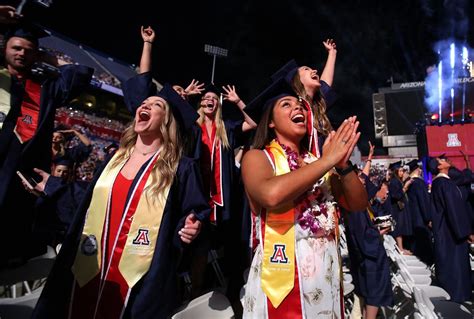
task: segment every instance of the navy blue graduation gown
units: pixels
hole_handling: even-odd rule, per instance
[[[20,180],[16,175],[17,170],[28,175],[33,175],[32,169],[36,167],[49,172],[51,163],[51,147],[55,113],[56,108],[65,105],[73,98],[78,95],[89,85],[94,70],[88,67],[77,65],[67,65],[59,68],[60,72],[58,77],[45,80],[41,87],[41,97],[38,124],[35,134],[30,140],[23,144],[20,143],[14,132],[17,119],[20,115],[21,106],[24,94],[24,85],[13,76],[10,93],[11,97],[11,108],[0,132],[0,215],[2,219],[0,226],[0,237],[1,247],[0,264],[10,258],[28,258],[42,253],[45,247],[41,245],[36,246],[37,242],[32,238],[31,229],[33,214],[33,208],[36,198],[24,190]],[[15,236],[15,246],[10,240]]]
[[[402,182],[397,179],[398,178],[393,177],[389,183],[389,199],[391,206],[391,213],[393,218],[396,222],[395,230],[391,233],[393,237],[404,236],[412,236],[412,219],[410,209],[408,203],[408,199],[406,195],[403,191],[403,187]],[[398,202],[402,202],[404,207],[401,210]]]
[[[427,187],[424,181],[421,177],[415,177],[408,189],[407,193],[409,200],[408,202],[412,219],[413,232],[414,238],[413,249],[413,253],[423,261],[431,265],[433,261],[433,250],[431,240],[431,231],[427,226],[431,219],[431,207],[430,196],[428,192]]]
[[[73,219],[73,216],[82,200],[84,196],[89,183],[85,181],[78,181],[67,183],[58,177],[50,176],[45,186],[45,196],[39,198],[36,203],[34,229],[35,234],[41,235],[47,242],[51,246],[63,241],[68,228]]]
[[[320,83],[321,85],[320,90],[324,98],[327,108],[329,108],[334,104],[337,99],[337,95],[330,85],[325,82],[326,81],[321,80]]]
[[[469,244],[466,239],[472,232],[470,221],[461,192],[454,182],[448,178],[439,176],[433,180],[431,193],[435,210],[432,213],[432,228],[434,239],[434,247],[436,276],[440,284],[449,294],[452,300],[456,302],[462,302],[470,299],[472,286],[471,279],[471,272],[469,258]]]
[[[390,277],[389,261],[384,248],[382,239],[377,228],[373,224],[367,211],[361,212],[353,212],[346,215],[347,239],[348,247],[351,263],[351,273],[353,277],[356,293],[365,299],[366,304],[374,306],[389,306],[393,304],[393,296]],[[376,210],[381,210],[381,203],[376,203]]]
[[[182,248],[187,246],[181,242],[178,232],[183,226],[185,218],[193,211],[199,220],[204,220],[209,217],[210,209],[202,190],[202,186],[198,176],[199,170],[194,160],[183,157],[180,162],[166,202],[155,251],[151,265],[147,273],[132,289],[123,318],[168,318],[177,306],[178,299],[177,286],[178,281],[176,272],[179,254]],[[88,188],[83,201],[74,215],[74,219],[36,307],[32,318],[65,318],[67,313],[74,279],[71,270],[76,254],[85,220],[86,212],[91,200],[93,188],[101,172],[96,175]],[[135,180],[129,190],[132,190],[137,180]],[[143,170],[147,163],[145,163],[137,175]]]
[[[471,183],[474,183],[474,176],[473,172],[469,169],[460,170],[456,168],[451,167],[448,174],[451,179],[459,188],[462,194],[463,199],[468,203],[466,207],[471,220],[471,225],[474,230],[474,209],[473,202],[474,196],[471,191]]]

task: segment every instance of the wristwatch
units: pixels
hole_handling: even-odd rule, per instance
[[[344,169],[342,169],[335,167],[336,172],[341,176],[344,176],[348,174],[353,171],[354,171],[355,168],[351,161],[348,161],[347,163],[348,165],[349,166]]]

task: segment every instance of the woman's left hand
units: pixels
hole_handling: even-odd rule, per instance
[[[238,104],[241,100],[237,93],[234,85],[229,85],[225,86],[222,86],[223,90],[227,93],[223,94],[225,100],[227,100],[235,104]]]
[[[200,232],[201,227],[201,223],[192,212],[191,214],[187,216],[185,222],[184,227],[177,233],[180,235],[180,239],[185,243],[189,244],[190,243],[197,237]]]

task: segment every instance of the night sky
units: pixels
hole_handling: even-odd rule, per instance
[[[327,55],[321,42],[329,37],[336,40],[338,51],[334,87],[340,97],[330,116],[335,124],[351,114],[360,116],[362,136],[360,146],[364,154],[367,139],[373,140],[372,94],[380,87],[389,86],[390,77],[396,82],[424,81],[427,67],[436,63],[437,59],[432,49],[434,42],[451,37],[474,47],[473,25],[474,13],[473,1],[419,1],[409,0],[387,1],[331,1],[301,0],[277,1],[163,1],[55,0],[49,9],[31,3],[25,7],[24,14],[40,24],[88,46],[129,63],[138,64],[142,46],[139,25],[151,25],[157,33],[154,49],[154,76],[158,81],[186,85],[194,78],[208,83],[211,77],[212,57],[203,53],[205,43],[229,49],[229,57],[217,60],[215,84],[235,84],[242,99],[248,102],[268,84],[270,75],[291,58],[295,58],[299,64],[306,64],[321,70]]]

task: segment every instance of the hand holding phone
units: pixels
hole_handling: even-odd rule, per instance
[[[36,187],[37,183],[33,178],[29,177],[26,176],[19,171],[16,171],[17,174],[26,186],[31,190],[35,190],[35,185]]]

